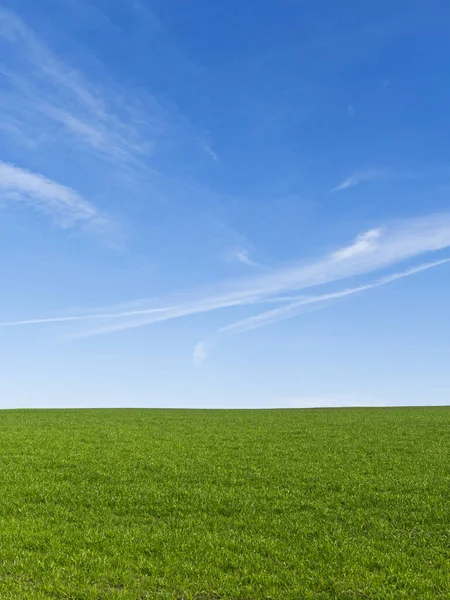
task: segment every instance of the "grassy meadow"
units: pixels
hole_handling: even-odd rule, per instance
[[[335,409],[256,411],[96,410],[0,411],[0,600],[52,599],[71,600],[125,599],[196,600],[408,599],[450,598],[450,408],[401,408],[397,409]]]

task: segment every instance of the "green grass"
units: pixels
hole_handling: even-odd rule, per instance
[[[58,410],[46,411],[0,411],[0,600],[55,599],[167,599],[286,600],[347,598],[394,599],[450,599],[450,408],[414,409],[348,409],[273,411]]]

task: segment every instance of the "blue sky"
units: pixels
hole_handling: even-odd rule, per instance
[[[450,4],[439,0],[398,0],[391,2],[260,0],[209,2],[203,0],[8,0],[0,4],[0,362],[0,407],[112,406],[205,407],[281,407],[450,403],[450,285],[450,82]]]

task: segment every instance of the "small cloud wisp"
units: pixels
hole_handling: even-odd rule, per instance
[[[352,174],[342,182],[331,190],[330,193],[334,193],[358,186],[361,184],[371,181],[375,181],[384,179],[387,175],[387,171],[383,169],[369,168],[370,169],[359,170]]]
[[[86,200],[77,192],[46,177],[11,164],[0,161],[0,197],[10,201],[26,203],[35,209],[51,215],[57,225],[63,228],[69,228],[79,224],[83,224],[94,230],[102,231],[112,226],[111,220],[92,204]]]

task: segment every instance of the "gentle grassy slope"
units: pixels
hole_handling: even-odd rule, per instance
[[[62,411],[0,411],[0,596],[1,600],[110,598],[295,600],[318,598],[423,599],[450,598],[450,409],[443,408],[278,411],[186,411],[118,410]]]

